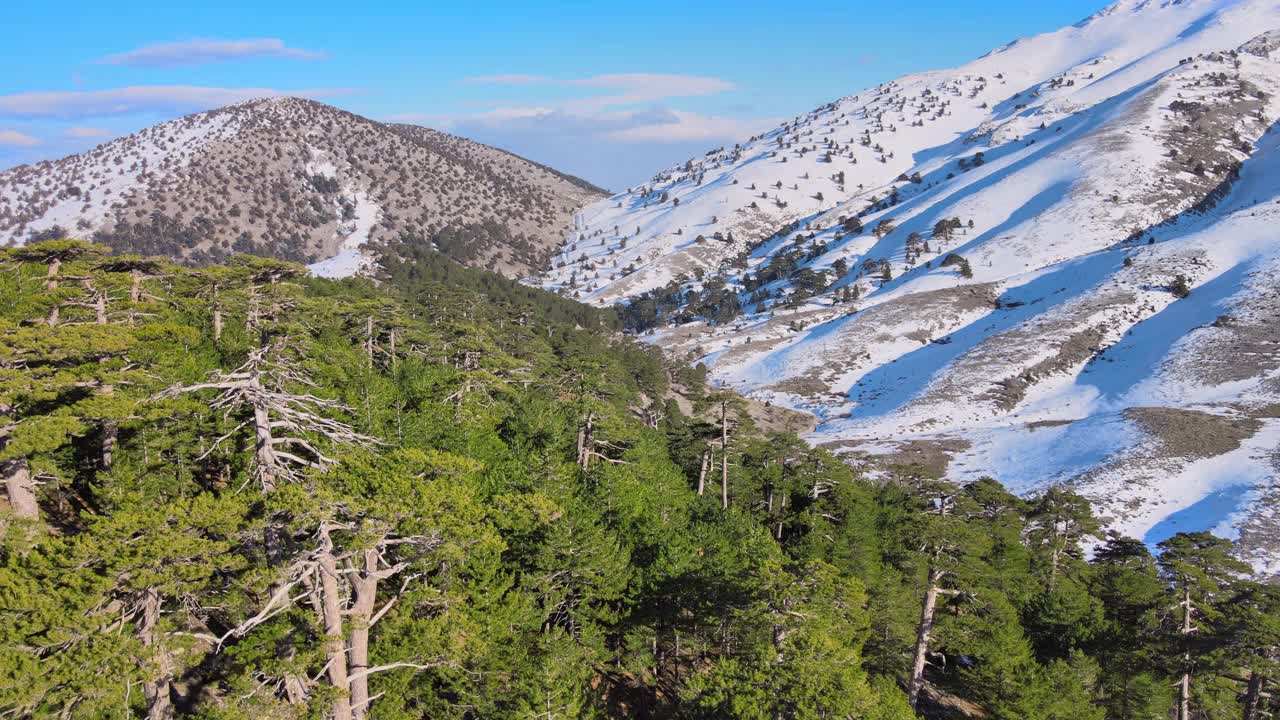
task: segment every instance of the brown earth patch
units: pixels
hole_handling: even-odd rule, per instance
[[[1145,433],[1154,438],[1160,443],[1157,452],[1167,455],[1191,459],[1213,457],[1232,451],[1240,447],[1242,442],[1256,433],[1262,426],[1261,421],[1251,418],[1237,418],[1215,415],[1199,411],[1175,408],[1155,407],[1138,407],[1124,410],[1124,416],[1138,425]]]
[[[863,452],[855,453],[859,460],[872,467],[880,469],[911,468],[921,474],[931,477],[943,477],[954,456],[969,449],[972,444],[967,439],[953,437],[939,437],[923,439],[914,439],[896,443],[893,450],[886,452],[867,453]],[[832,441],[818,445],[822,448],[833,450],[847,449],[850,443],[846,441]]]
[[[789,393],[806,397],[814,397],[828,392],[830,387],[818,377],[816,372],[811,372],[800,376],[786,379],[770,386],[770,389],[785,393]]]
[[[754,421],[757,427],[766,433],[773,432],[793,432],[799,434],[811,432],[816,428],[817,420],[813,415],[777,405],[765,403],[747,397],[747,412]]]
[[[790,432],[801,434],[813,431],[817,425],[817,419],[811,414],[781,406],[763,402],[744,396],[746,412],[758,429],[765,433],[780,432]],[[714,407],[705,408],[702,412],[697,412],[695,403],[684,386],[672,384],[663,399],[673,399],[682,413],[690,417],[696,417],[711,422],[719,422],[718,416]]]
[[[1033,431],[1038,429],[1056,427],[1071,424],[1075,421],[1067,420],[1041,420],[1030,422],[1025,425],[1026,428]]]
[[[1058,372],[1063,372],[1087,360],[1098,352],[1105,335],[1101,328],[1090,327],[1073,334],[1060,343],[1055,354],[1039,362],[1017,375],[997,382],[995,387],[984,394],[983,399],[992,401],[1001,410],[1008,411],[1017,405],[1025,396],[1028,389],[1040,379]]]

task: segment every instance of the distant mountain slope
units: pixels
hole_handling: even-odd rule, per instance
[[[505,152],[425,128],[382,124],[312,101],[290,98],[251,101],[167,122],[64,159],[19,167],[0,173],[0,241],[17,242],[57,225],[80,235],[91,235],[118,250],[167,255],[193,262],[210,262],[235,252],[254,252],[302,262],[321,262],[315,269],[325,274],[349,274],[370,260],[358,249],[366,243],[405,241],[434,244],[441,252],[467,264],[519,276],[545,264],[548,251],[560,239],[575,209],[604,193],[586,183]]]
[[[1010,44],[958,69],[907,76],[831,103],[737,146],[721,148],[659,173],[651,182],[584,208],[543,285],[600,304],[623,303],[630,323],[670,350],[710,365],[713,378],[764,399],[815,413],[821,422],[811,441],[893,462],[918,462],[959,480],[988,472],[1023,492],[1066,481],[1093,497],[1113,527],[1154,542],[1178,529],[1209,528],[1238,535],[1254,563],[1280,572],[1280,518],[1269,509],[1280,496],[1280,303],[1273,278],[1280,267],[1280,133],[1280,3],[1275,0],[1122,1],[1072,27]]]

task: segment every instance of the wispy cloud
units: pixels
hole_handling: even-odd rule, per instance
[[[255,38],[251,39],[193,39],[184,41],[152,44],[121,53],[109,55],[98,61],[105,64],[163,68],[257,57],[271,57],[308,60],[317,60],[326,57],[325,53],[291,47],[279,38]]]
[[[770,119],[741,120],[734,118],[703,115],[679,111],[669,111],[669,117],[660,122],[654,122],[608,132],[607,137],[612,140],[631,143],[650,142],[670,143],[692,141],[702,141],[713,142],[745,139],[774,125],[776,120]]]
[[[33,147],[43,144],[41,140],[37,138],[27,134],[13,130],[0,129],[0,146]]]
[[[98,91],[44,92],[23,93],[0,96],[0,116],[68,119],[149,112],[172,113],[192,112],[221,106],[255,98],[289,95],[314,99],[362,92],[353,88],[331,88],[292,90],[284,90],[269,88],[229,88],[175,85],[171,86],[134,86]]]
[[[658,107],[620,109],[596,113],[575,113],[560,107],[525,106],[521,107],[501,107],[475,113],[443,115],[403,115],[392,119],[405,122],[417,122],[510,150],[581,176],[608,187],[623,187],[649,175],[653,170],[701,153],[710,145],[728,143],[746,138],[776,124],[776,119],[755,118],[743,119],[706,115]]]
[[[103,137],[112,134],[108,131],[101,128],[81,126],[75,126],[66,129],[62,134],[66,137],[76,139],[89,139]]]
[[[420,123],[468,136],[482,137],[496,131],[546,136],[592,138],[621,143],[681,143],[693,141],[718,142],[745,138],[775,124],[774,119],[740,119],[705,115],[656,107],[639,110],[616,111],[597,113],[580,113],[562,109],[539,107],[506,107],[475,114],[411,114],[392,117],[392,121]]]
[[[706,96],[733,90],[736,86],[731,82],[716,77],[654,73],[619,73],[567,79],[530,74],[504,74],[464,78],[463,82],[470,84],[518,86],[552,86],[560,88],[577,88],[602,92],[531,107],[498,107],[484,112],[456,115],[404,115],[395,119],[411,122],[424,122],[459,131],[514,131],[559,136],[593,136],[602,140],[631,143],[654,143],[723,140],[752,134],[762,123],[672,110],[661,106],[660,102],[674,98]]]
[[[596,112],[612,107],[649,103],[668,98],[705,96],[735,89],[734,83],[719,78],[688,75],[652,73],[621,73],[570,79],[561,79],[538,75],[520,74],[504,74],[466,78],[462,81],[469,84],[505,85],[520,86],[541,85],[612,90],[616,92],[573,99],[565,103],[566,109],[583,113]]]

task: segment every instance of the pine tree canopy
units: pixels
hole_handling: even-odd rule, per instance
[[[0,261],[0,463],[5,485],[0,518],[0,715],[37,718],[387,718],[625,718],[1157,720],[1185,699],[1200,719],[1269,717],[1280,667],[1280,594],[1250,578],[1226,541],[1204,533],[1174,536],[1154,555],[1137,539],[1104,535],[1087,499],[1061,488],[1020,499],[989,477],[960,487],[909,467],[875,478],[793,434],[768,432],[742,397],[705,386],[706,367],[678,367],[622,334],[620,317],[407,248],[388,254],[380,281],[311,279],[300,266],[248,256],[197,270],[71,240],[51,240],[5,251]]]

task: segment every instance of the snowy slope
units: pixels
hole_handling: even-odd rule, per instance
[[[1265,509],[1279,497],[1280,303],[1273,279],[1280,266],[1280,132],[1280,3],[1275,0],[1124,0],[1072,27],[1016,42],[955,70],[911,75],[841,99],[765,134],[661,172],[649,184],[586,207],[544,280],[545,286],[598,303],[625,303],[651,326],[653,341],[692,361],[707,362],[718,382],[819,416],[813,442],[894,462],[919,462],[958,480],[989,474],[1026,493],[1058,481],[1078,485],[1117,529],[1156,542],[1181,528],[1212,528],[1237,536],[1256,565],[1280,572],[1280,521]]]

